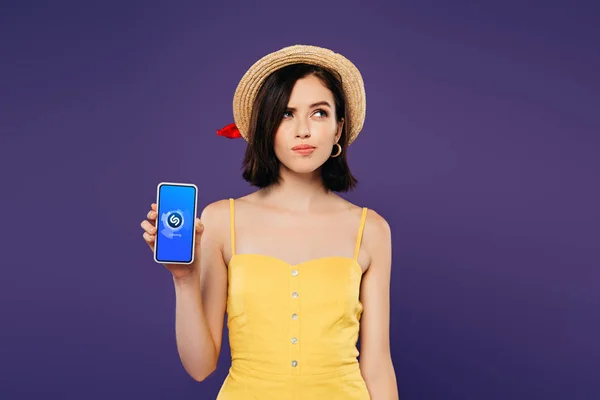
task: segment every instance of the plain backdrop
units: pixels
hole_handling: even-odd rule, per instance
[[[214,399],[230,365],[226,339],[218,369],[206,382],[196,383],[183,371],[174,342],[174,289],[169,273],[154,262],[139,228],[162,180],[197,183],[200,209],[218,199],[241,196],[252,190],[242,179],[239,171],[246,142],[216,137],[216,130],[232,122],[232,96],[238,81],[252,63],[271,51],[296,43],[324,46],[348,56],[363,73],[367,95],[367,115],[363,132],[349,150],[349,162],[360,183],[357,190],[344,196],[359,205],[373,208],[391,223],[393,238],[391,348],[402,399],[596,399],[600,397],[599,244],[598,71],[600,67],[596,5],[579,2],[481,2],[469,1],[372,2],[347,0],[323,2],[67,2],[3,1],[0,5],[0,163],[1,182],[0,389],[1,399]]]

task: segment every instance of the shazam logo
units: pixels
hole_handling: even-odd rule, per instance
[[[183,218],[182,215],[176,212],[174,212],[169,215],[167,219],[167,223],[171,228],[175,229],[181,226],[183,222]]]
[[[183,228],[185,220],[184,217],[184,212],[180,210],[175,210],[162,214],[161,219],[164,229],[161,230],[161,233],[168,238],[181,237],[181,234],[177,233],[176,232]]]

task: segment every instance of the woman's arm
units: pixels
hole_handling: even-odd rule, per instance
[[[200,263],[200,269],[188,277],[174,280],[176,299],[176,338],[178,352],[182,363],[187,373],[195,380],[202,381],[215,371],[221,348],[222,335],[227,293],[227,268],[223,260],[222,251],[223,235],[227,234],[224,228],[230,226],[224,222],[229,220],[228,207],[227,201],[220,201],[209,205],[203,210],[200,219],[204,226],[204,231],[201,238]]]
[[[389,225],[385,219],[373,211],[369,210],[363,238],[364,246],[371,258],[370,266],[364,275],[361,287],[361,301],[364,307],[361,322],[360,346],[361,350],[360,359],[360,366],[362,375],[366,383],[372,400],[395,400],[399,398],[396,377],[391,357],[389,332],[390,310],[390,303],[391,247],[391,233]]]

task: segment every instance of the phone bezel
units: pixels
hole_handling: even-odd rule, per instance
[[[192,235],[192,250],[191,261],[187,262],[177,261],[158,260],[157,255],[158,245],[157,247],[158,237],[158,229],[155,240],[153,255],[155,262],[161,264],[172,264],[189,265],[193,263],[195,259],[195,248],[196,244],[195,241],[196,235],[195,228],[195,223],[197,216],[197,207],[198,189],[196,185],[191,183],[171,182],[161,182],[157,184],[156,193],[157,214],[155,226],[158,226],[160,216],[159,212],[160,208],[160,190],[161,186],[169,186],[190,187],[194,188],[194,196],[193,219],[194,225]]]

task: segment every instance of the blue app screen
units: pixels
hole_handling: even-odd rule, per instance
[[[193,255],[193,240],[195,232],[194,228],[195,224],[194,218],[196,203],[196,188],[192,186],[183,186],[171,184],[161,184],[159,188],[158,199],[158,208],[156,224],[157,228],[155,245],[156,247],[156,260],[163,263],[176,262],[191,262]]]

